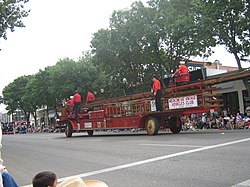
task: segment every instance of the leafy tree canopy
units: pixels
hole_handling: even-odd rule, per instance
[[[28,16],[29,12],[29,10],[25,10],[24,7],[25,3],[26,3],[30,0],[1,0],[0,3],[0,38],[8,39],[7,38],[7,31],[9,28],[12,33],[15,29],[15,27],[24,27],[24,25],[22,21],[23,18]]]

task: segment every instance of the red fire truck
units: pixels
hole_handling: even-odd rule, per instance
[[[104,130],[127,129],[145,129],[148,135],[156,135],[160,129],[169,128],[172,133],[179,133],[183,127],[179,116],[186,114],[199,113],[206,113],[218,111],[220,104],[220,100],[216,98],[220,95],[212,92],[218,88],[216,88],[204,83],[204,81],[198,81],[198,82],[177,86],[174,84],[170,87],[163,90],[162,98],[163,112],[155,111],[154,95],[150,92],[145,92],[117,98],[95,102],[87,107],[93,109],[89,112],[87,108],[82,108],[77,120],[72,112],[67,112],[66,108],[63,108],[61,114],[59,122],[60,128],[64,128],[66,137],[71,137],[74,132],[86,132],[90,135],[94,135],[94,131]]]

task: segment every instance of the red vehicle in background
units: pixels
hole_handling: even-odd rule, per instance
[[[58,122],[59,127],[65,129],[65,133],[66,137],[71,137],[74,132],[86,132],[90,135],[94,135],[94,131],[102,130],[131,129],[145,129],[148,135],[156,135],[160,129],[169,128],[172,133],[179,133],[182,129],[182,123],[180,119],[182,115],[198,113],[206,113],[211,115],[216,112],[218,113],[223,101],[220,98],[222,94],[215,92],[223,88],[214,85],[222,83],[249,77],[250,70],[239,72],[234,72],[230,74],[220,75],[216,77],[205,80],[199,80],[195,82],[189,82],[182,85],[171,83],[170,87],[163,89],[162,98],[163,112],[155,111],[154,95],[150,92],[144,92],[127,96],[94,102],[88,105],[88,108],[81,108],[81,109],[78,119],[74,118],[74,112],[69,113],[66,108],[62,108],[61,115]],[[91,111],[87,110],[91,107]]]
[[[91,103],[88,107],[92,109],[90,112],[87,108],[82,108],[77,120],[74,116],[74,112],[69,113],[66,108],[63,108],[61,114],[59,122],[60,128],[64,128],[67,137],[71,137],[74,132],[86,132],[90,135],[93,135],[96,130],[134,129],[145,129],[148,135],[156,135],[160,129],[169,128],[172,133],[179,133],[182,128],[182,124],[180,118],[182,114],[201,113],[208,113],[214,111],[218,111],[218,100],[210,99],[216,95],[210,93],[214,89],[204,87],[202,82],[200,80],[199,82],[187,85],[177,86],[172,85],[172,87],[163,90],[162,98],[163,112],[155,111],[154,95],[150,92],[145,92],[119,98]]]

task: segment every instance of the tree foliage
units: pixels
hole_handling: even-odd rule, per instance
[[[14,31],[16,27],[24,27],[24,25],[22,21],[23,18],[28,16],[29,12],[29,10],[25,10],[24,5],[29,1],[27,0],[1,0],[0,3],[0,38],[8,39],[7,38],[7,31],[9,28],[12,33]]]
[[[200,5],[193,0],[172,0],[168,1],[164,0],[150,0],[149,6],[145,6],[140,2],[136,2],[131,5],[131,9],[127,10],[114,11],[110,20],[110,28],[105,30],[102,29],[95,33],[91,43],[93,53],[96,64],[101,65],[102,69],[112,77],[114,83],[120,84],[124,78],[130,83],[137,82],[150,85],[151,75],[156,72],[161,78],[175,68],[181,59],[188,59],[193,56],[207,56],[211,54],[210,48],[215,45],[215,40],[212,36],[212,32],[200,21],[201,14]]]
[[[84,98],[88,90],[95,92],[97,96],[112,97],[122,95],[129,85],[133,85],[136,83],[142,84],[141,91],[150,90],[152,73],[156,73],[160,78],[167,74],[176,67],[180,59],[188,59],[194,56],[206,57],[212,54],[211,48],[217,44],[226,46],[229,52],[234,54],[239,67],[241,70],[241,60],[249,60],[249,35],[250,15],[249,2],[246,0],[227,0],[223,1],[215,0],[150,0],[147,7],[140,1],[133,3],[129,9],[114,11],[110,19],[110,27],[106,29],[101,29],[94,33],[91,43],[92,52],[85,52],[77,61],[67,58],[61,59],[53,66],[47,67],[36,74],[31,76],[23,76],[15,80],[4,88],[3,96],[10,112],[14,111],[20,107],[25,111],[33,113],[38,107],[45,106],[56,109],[62,101],[72,96],[76,88]],[[4,1],[4,3],[8,3],[12,2],[13,7],[17,3],[26,3],[27,1],[8,1]],[[20,27],[21,25],[20,18],[27,16],[24,11],[17,19]],[[1,37],[6,37],[5,30],[1,31]],[[17,10],[23,11],[23,6]],[[3,3],[0,2],[1,8]]]
[[[217,40],[217,44],[225,45],[228,52],[233,54],[236,60],[239,69],[242,69],[241,65],[241,61],[249,61],[250,50],[249,45],[250,47],[250,26],[249,28],[250,22],[250,2],[247,0],[226,0],[222,1],[218,0],[205,0],[202,5],[203,5],[202,9],[204,10],[203,18],[207,25],[214,29],[214,36]]]
[[[218,0],[207,0],[202,2],[203,19],[206,24],[210,25],[210,28],[213,28],[214,33],[213,35],[217,40],[217,44],[221,45],[225,45],[228,52],[234,55],[237,64],[239,69],[242,70],[241,61],[250,61],[250,27],[250,4],[249,0],[226,0],[222,1]],[[248,82],[247,78],[243,80],[244,84],[247,89],[248,95],[250,95],[250,86]]]
[[[10,113],[14,113],[17,109],[27,111],[27,105],[30,101],[24,99],[23,95],[24,96],[27,90],[26,91],[26,87],[28,83],[31,76],[21,76],[5,87],[3,91],[4,103],[5,104],[7,105],[7,109],[8,109]]]

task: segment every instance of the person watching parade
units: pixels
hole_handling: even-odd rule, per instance
[[[74,105],[73,109],[75,112],[75,118],[78,118],[78,115],[80,111],[80,107],[81,101],[82,101],[81,96],[78,92],[78,90],[75,90],[75,93],[73,97],[73,101]]]
[[[157,79],[156,75],[153,75],[153,82],[152,91],[155,97],[156,112],[157,111],[162,111],[161,100],[161,84],[159,80]]]

